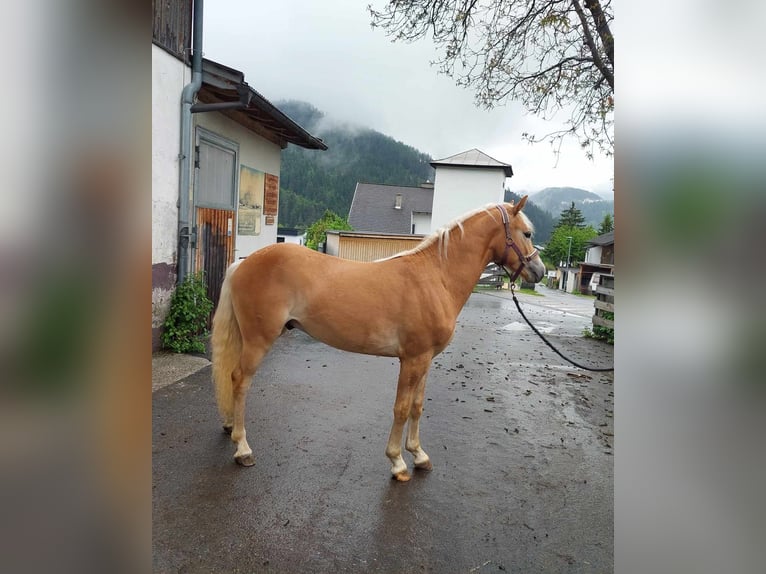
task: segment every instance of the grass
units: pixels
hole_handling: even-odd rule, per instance
[[[497,286],[493,285],[475,285],[474,287],[474,291],[494,291],[499,290]]]
[[[542,297],[546,296],[541,293],[537,292],[536,290],[530,289],[524,289],[517,287],[515,290],[517,293],[536,296]]]
[[[572,293],[571,294],[582,297],[591,299],[595,299],[596,295],[592,294],[584,294],[580,292],[576,291]]]
[[[546,296],[537,291],[532,289],[521,288],[517,285],[515,292],[522,294],[542,297]],[[493,291],[498,291],[497,287],[492,285],[476,285],[473,290],[474,292]],[[502,292],[503,291],[508,291],[508,281],[504,281]]]

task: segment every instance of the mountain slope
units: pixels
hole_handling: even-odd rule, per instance
[[[280,224],[291,227],[306,227],[321,217],[326,208],[346,218],[357,182],[365,182],[415,186],[427,180],[433,181],[433,169],[429,164],[431,158],[423,153],[374,130],[328,121],[320,110],[304,102],[289,101],[276,104],[282,111],[311,133],[323,139],[328,146],[328,151],[307,150],[291,145],[283,151],[280,188]]]
[[[556,222],[552,215],[548,211],[541,209],[534,201],[531,195],[523,210],[534,226],[534,235],[533,240],[535,244],[543,244],[547,242],[551,234]],[[504,196],[504,201],[517,203],[522,198],[519,194],[506,190]]]
[[[562,211],[569,208],[573,202],[582,213],[587,224],[597,228],[606,214],[614,215],[614,202],[607,200],[596,194],[580,188],[568,187],[549,187],[531,195],[529,200],[542,209],[550,213],[554,220],[558,220]]]

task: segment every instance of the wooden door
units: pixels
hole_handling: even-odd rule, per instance
[[[197,238],[196,269],[203,270],[207,285],[207,295],[217,307],[220,291],[226,270],[233,261],[234,249],[233,235],[234,211],[198,207],[196,211],[197,223]]]
[[[236,225],[236,213],[235,209],[238,155],[237,144],[198,127],[197,164],[197,175],[195,183],[195,217],[197,236],[195,259],[195,269],[204,271],[208,296],[217,307],[222,282],[227,268],[234,261],[234,241]]]

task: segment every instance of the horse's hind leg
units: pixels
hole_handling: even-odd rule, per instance
[[[239,367],[232,373],[233,415],[231,435],[231,440],[236,443],[237,449],[234,457],[237,463],[244,466],[252,466],[255,462],[251,449],[246,439],[246,432],[244,424],[246,396],[256,370],[272,344],[263,342],[256,344],[244,341],[243,348]]]
[[[412,410],[418,387],[427,373],[431,358],[429,355],[408,359],[401,359],[401,363],[394,409],[394,420],[385,453],[392,463],[391,470],[392,475],[399,481],[407,481],[411,478],[406,465],[401,455],[403,430]]]
[[[419,436],[419,422],[423,410],[426,380],[428,371],[426,370],[416,388],[409,416],[406,441],[405,445],[407,450],[413,455],[415,468],[426,470],[432,470],[432,464],[429,457],[421,446]]]

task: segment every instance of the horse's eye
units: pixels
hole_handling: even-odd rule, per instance
[[[529,239],[530,237],[531,239],[532,233],[528,231],[526,232],[524,232],[524,236]]]

